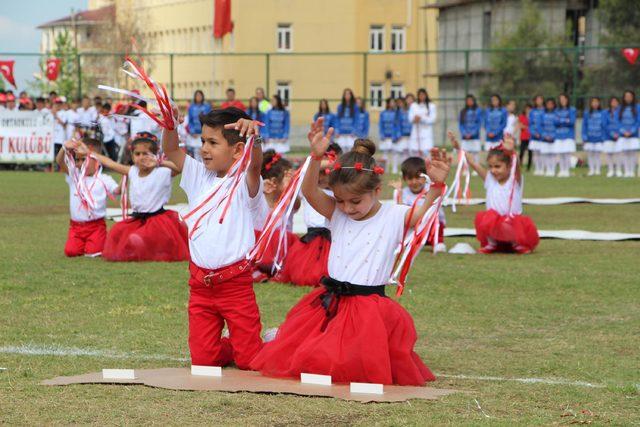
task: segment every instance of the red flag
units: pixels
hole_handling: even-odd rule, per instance
[[[636,48],[626,48],[622,50],[623,55],[628,62],[633,66],[636,62],[640,53],[640,49]]]
[[[231,20],[231,0],[215,0],[214,7],[214,37],[219,39],[223,37],[224,35],[233,31],[233,23]]]
[[[49,58],[46,62],[46,75],[49,81],[56,81],[59,73],[61,60],[57,58]]]
[[[17,89],[13,73],[14,73],[14,68],[15,60],[2,60],[0,63],[0,72],[4,77],[13,87]]]

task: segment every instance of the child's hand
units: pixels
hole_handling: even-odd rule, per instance
[[[447,134],[448,137],[451,144],[454,149],[458,150],[460,149],[460,145],[455,135],[452,131],[448,131]]]
[[[419,116],[415,116],[412,121],[412,122],[417,124],[420,123],[421,120]]]
[[[263,182],[263,193],[265,194],[269,194],[274,193],[277,189],[277,185],[274,181],[273,179],[265,179]]]
[[[388,185],[396,190],[401,191],[402,189],[402,184],[401,180],[393,180],[388,183]]]
[[[142,158],[141,163],[143,167],[151,169],[159,165],[156,157],[152,155],[147,155]]]
[[[323,118],[321,117],[311,125],[308,135],[308,138],[310,142],[311,154],[315,157],[319,157],[324,156],[329,146],[334,130],[331,126],[326,134],[324,134],[323,127]]]
[[[509,133],[505,133],[504,135],[503,142],[503,146],[506,150],[510,151],[514,151],[515,147],[515,138]]]
[[[427,166],[427,174],[432,182],[438,183],[445,182],[449,172],[451,160],[447,156],[446,150],[443,149],[433,148],[430,153],[431,155],[431,160]]]
[[[65,149],[70,150],[77,150],[79,143],[80,142],[74,139],[72,139],[67,141],[63,144]]]
[[[264,125],[264,123],[248,119],[239,119],[237,122],[228,124],[223,127],[226,129],[233,129],[238,130],[241,137],[246,135],[247,138],[253,135],[260,135],[259,128]]]

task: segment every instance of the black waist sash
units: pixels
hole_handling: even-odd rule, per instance
[[[135,219],[140,219],[144,224],[148,218],[164,213],[166,211],[163,207],[158,210],[153,212],[132,212],[130,216]]]
[[[326,239],[327,241],[331,241],[331,233],[329,229],[322,227],[309,227],[306,234],[299,239],[304,243],[308,243],[316,238],[316,237],[320,237]]]
[[[369,286],[357,285],[347,282],[339,281],[330,277],[325,276],[320,280],[326,291],[319,296],[319,301],[326,313],[326,317],[321,328],[324,331],[328,323],[337,313],[339,302],[342,296],[361,296],[378,295],[386,298],[384,285],[376,286]]]

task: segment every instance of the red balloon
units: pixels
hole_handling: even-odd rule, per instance
[[[631,65],[635,65],[636,62],[640,54],[640,49],[638,48],[626,48],[622,50],[622,53],[625,58]]]

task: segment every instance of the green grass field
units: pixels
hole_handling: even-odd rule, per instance
[[[96,371],[106,367],[140,368],[187,366],[187,263],[107,263],[99,259],[66,259],[62,252],[68,225],[67,187],[61,174],[0,171],[0,368],[0,419],[2,423],[28,425],[59,424],[122,424],[323,425],[544,424],[586,423],[624,425],[640,424],[640,242],[543,241],[532,256],[421,254],[411,275],[408,290],[400,301],[414,317],[419,336],[416,350],[439,378],[433,386],[466,391],[433,402],[415,401],[393,404],[362,404],[331,399],[242,393],[182,392],[135,386],[84,386],[50,387],[38,385],[43,379]],[[640,232],[640,206],[567,205],[548,207],[524,207],[542,229],[575,228],[596,231]],[[527,176],[525,197],[579,196],[600,197],[640,197],[640,180],[575,177],[565,180]],[[308,290],[272,283],[255,286],[265,328],[279,325],[289,308]],[[462,207],[457,215],[447,211],[448,226],[471,227],[474,213],[482,207]],[[474,181],[474,196],[483,197],[477,177]],[[185,201],[183,193],[176,188],[173,202]],[[447,244],[465,240],[477,248],[473,239],[448,239]],[[515,381],[536,378],[542,382]]]

